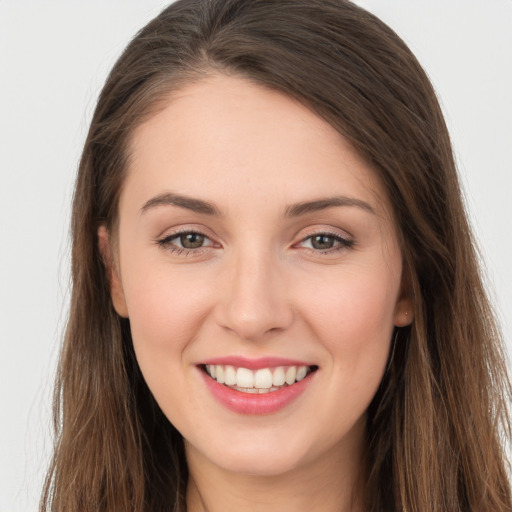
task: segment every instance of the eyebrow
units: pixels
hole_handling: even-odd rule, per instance
[[[143,206],[140,211],[141,214],[154,207],[161,206],[175,206],[193,211],[200,214],[216,216],[220,216],[220,211],[213,204],[203,200],[169,192],[169,193],[160,194],[148,200]]]
[[[285,217],[295,217],[335,207],[358,207],[372,214],[376,214],[375,209],[368,203],[360,199],[344,196],[337,196],[333,197],[328,197],[306,202],[302,202],[288,206],[285,210]]]
[[[368,203],[360,199],[344,196],[337,196],[333,197],[322,198],[311,201],[303,202],[290,205],[285,208],[284,218],[296,217],[335,207],[358,207],[372,214],[376,214],[374,208]],[[189,210],[200,214],[214,216],[221,216],[221,212],[214,204],[200,199],[190,197],[175,193],[167,192],[158,195],[148,200],[142,207],[140,211],[141,214],[152,208],[159,206],[175,206]]]

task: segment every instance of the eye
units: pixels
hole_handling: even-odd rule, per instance
[[[158,245],[174,252],[180,253],[183,251],[192,252],[197,251],[203,248],[215,246],[214,245],[213,241],[204,234],[196,231],[184,231],[182,232],[170,234],[158,240]]]
[[[199,233],[192,232],[190,233],[186,233],[181,235],[174,240],[179,241],[180,246],[186,249],[196,249],[203,246],[208,239],[203,235]]]
[[[317,233],[302,240],[299,244],[302,247],[321,252],[331,252],[352,247],[354,245],[354,241],[349,239],[344,238],[338,235],[327,233]]]

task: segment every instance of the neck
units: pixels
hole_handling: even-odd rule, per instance
[[[278,475],[259,475],[243,474],[226,470],[215,465],[190,446],[186,447],[189,470],[189,481],[187,489],[187,512],[274,512],[309,512],[313,510],[321,512],[362,512],[364,508],[363,497],[364,467],[362,463],[363,457],[362,443],[356,448],[352,447],[349,454],[346,450],[334,448],[327,458],[312,462]]]

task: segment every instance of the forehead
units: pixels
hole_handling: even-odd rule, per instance
[[[170,95],[164,108],[136,129],[131,140],[128,182],[135,182],[138,191],[147,195],[163,192],[166,187],[187,194],[214,193],[219,199],[239,196],[249,189],[251,195],[278,192],[284,201],[294,202],[329,195],[333,188],[339,193],[370,195],[380,206],[387,210],[385,194],[375,171],[333,127],[302,104],[279,92],[268,89],[241,77],[214,75],[186,86]]]

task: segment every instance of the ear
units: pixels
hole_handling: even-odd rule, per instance
[[[412,288],[410,283],[409,272],[405,269],[404,269],[399,297],[395,306],[394,317],[394,325],[397,327],[404,327],[409,325],[412,323],[414,316],[414,304],[412,298]]]
[[[121,279],[114,260],[113,252],[108,230],[103,224],[98,230],[98,247],[103,259],[110,288],[110,293],[114,308],[121,317],[128,318],[128,312]]]
[[[412,302],[409,298],[400,298],[397,302],[395,307],[394,318],[394,325],[397,327],[404,327],[411,324],[413,320],[414,315],[413,311]]]

